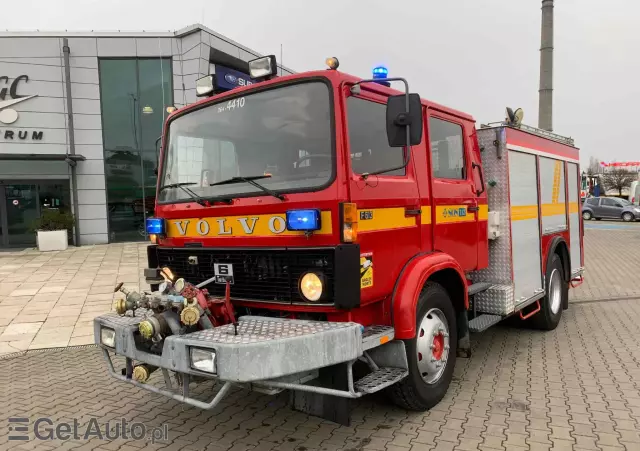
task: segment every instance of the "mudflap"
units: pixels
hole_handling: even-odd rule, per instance
[[[290,393],[290,404],[293,409],[309,415],[314,416],[346,426],[350,426],[351,418],[352,399],[335,396],[294,390]],[[323,386],[341,390],[349,390],[348,383],[348,362],[323,368],[319,370],[318,384]]]
[[[462,310],[457,316],[458,338],[457,357],[466,358],[471,358],[471,348],[470,337],[469,324],[468,313],[466,310]]]

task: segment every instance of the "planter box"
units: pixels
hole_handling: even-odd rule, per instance
[[[65,251],[68,247],[68,235],[67,230],[58,230],[54,231],[37,231],[37,243],[39,251]]]

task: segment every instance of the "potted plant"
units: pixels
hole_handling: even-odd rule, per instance
[[[37,235],[37,243],[39,251],[62,251],[67,249],[68,245],[68,231],[71,230],[74,224],[74,218],[72,214],[55,209],[44,209],[40,217],[34,223],[33,228]]]

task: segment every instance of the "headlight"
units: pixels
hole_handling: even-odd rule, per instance
[[[640,213],[640,209],[639,207],[635,207],[634,210],[636,213]]]
[[[191,364],[192,368],[197,370],[214,374],[216,373],[216,367],[215,358],[216,356],[215,351],[206,350],[197,348],[191,348],[190,352]]]
[[[304,298],[310,301],[314,302],[319,300],[322,295],[323,289],[323,282],[321,276],[313,272],[309,272],[304,274],[300,280],[300,291]]]
[[[103,327],[102,329],[101,327],[101,343],[105,345],[106,346],[114,348],[115,346],[115,330],[108,328]]]

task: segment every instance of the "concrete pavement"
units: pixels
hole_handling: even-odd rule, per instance
[[[0,358],[0,424],[6,425],[9,417],[21,416],[29,419],[31,428],[38,417],[48,417],[55,424],[77,420],[81,431],[86,431],[89,422],[141,422],[148,428],[167,426],[168,438],[154,444],[147,440],[119,439],[109,441],[93,436],[76,440],[36,440],[32,432],[27,442],[8,441],[9,428],[0,427],[0,450],[64,449],[83,450],[207,450],[302,451],[365,450],[398,451],[457,450],[509,451],[530,450],[640,450],[640,300],[574,303],[564,314],[560,326],[551,333],[498,326],[474,337],[472,358],[458,360],[452,384],[444,400],[428,412],[408,412],[393,406],[380,394],[356,402],[351,427],[344,427],[290,410],[286,405],[287,393],[272,397],[237,389],[213,411],[205,411],[188,407],[108,377],[100,351],[94,347],[30,352],[25,355]],[[210,399],[215,388],[209,383],[197,387],[192,384],[192,393]],[[155,372],[151,381],[158,384],[162,376]]]
[[[0,252],[0,355],[32,349],[63,347],[93,343],[92,322],[94,317],[111,310],[114,297],[113,288],[121,280],[130,289],[148,289],[143,277],[143,270],[146,266],[146,243],[126,243],[74,248],[61,252],[40,253],[36,249],[17,252]],[[584,284],[569,293],[571,301],[616,298],[640,297],[640,251],[640,225],[631,224],[632,229],[620,228],[615,230],[589,229],[585,231],[586,278]]]

